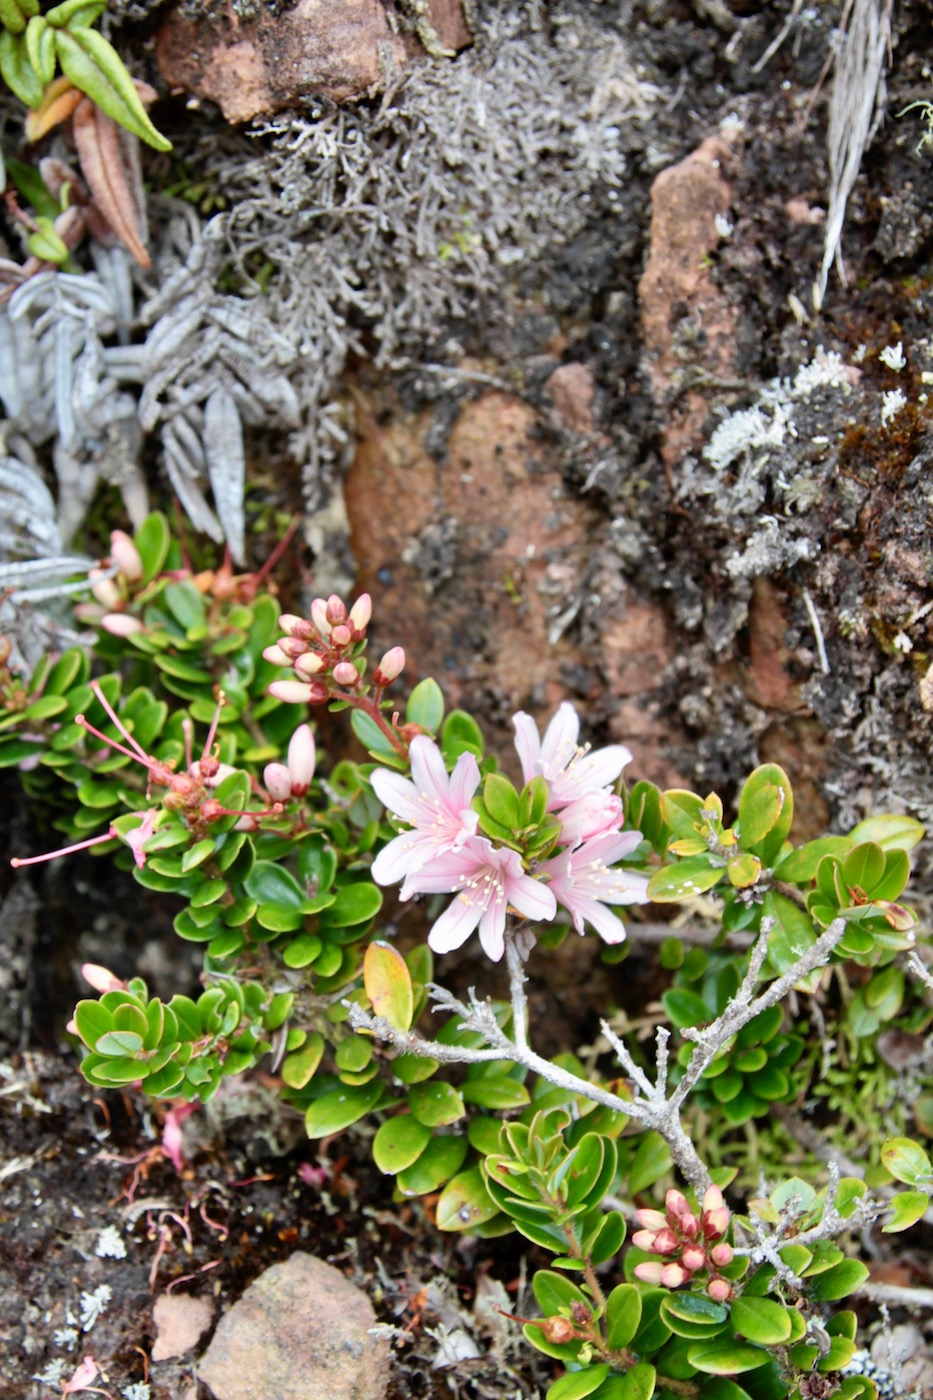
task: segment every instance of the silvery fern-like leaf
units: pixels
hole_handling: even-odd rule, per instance
[[[210,482],[217,512],[234,560],[241,565],[245,559],[243,503],[245,484],[245,457],[241,422],[236,402],[226,388],[220,387],[208,397],[205,410],[204,443]]]
[[[223,530],[195,483],[198,473],[173,429],[173,425],[169,422],[163,430],[163,444],[166,468],[170,481],[194,527],[219,543],[223,541]]]

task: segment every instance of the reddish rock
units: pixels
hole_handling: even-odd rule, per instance
[[[683,381],[699,376],[728,377],[734,373],[734,342],[737,313],[713,281],[709,258],[722,236],[716,222],[728,214],[731,192],[721,168],[730,148],[719,138],[709,138],[694,152],[656,177],[651,193],[652,211],[649,258],[639,286],[646,365],[654,396],[666,425],[661,452],[666,467],[672,467],[701,440],[701,430],[709,405],[701,387],[683,389]]]
[[[236,124],[292,106],[311,96],[341,102],[363,97],[385,86],[386,79],[404,65],[418,46],[404,41],[392,28],[381,0],[342,0],[338,5],[325,0],[301,0],[279,15],[263,9],[254,19],[240,19],[231,0],[226,0],[216,10],[191,18],[176,10],[169,15],[157,36],[156,59],[162,76],[171,86],[217,103],[228,121]],[[471,41],[457,0],[429,0],[428,17],[442,47],[455,52]]]
[[[198,1369],[199,1379],[209,1386],[217,1400],[305,1400],[311,1395],[333,1400],[384,1400],[389,1376],[389,1344],[368,1335],[377,1322],[370,1300],[335,1268],[310,1255],[296,1252],[284,1263],[267,1268],[222,1318]]]
[[[547,379],[545,387],[567,428],[577,432],[591,434],[594,428],[593,413],[593,404],[595,389],[592,373],[588,366],[577,362],[560,365]]]

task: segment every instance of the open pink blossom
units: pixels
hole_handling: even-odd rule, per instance
[[[515,742],[526,784],[537,776],[544,777],[549,787],[548,810],[555,811],[583,798],[591,796],[615,782],[631,758],[630,750],[620,745],[612,745],[590,752],[588,746],[579,746],[579,717],[571,704],[563,702],[550,722],[542,741],[533,717],[521,711],[512,718],[516,733]]]
[[[470,753],[462,753],[449,776],[438,746],[426,736],[416,736],[410,744],[411,781],[395,771],[379,768],[372,773],[371,782],[377,795],[386,808],[413,828],[394,838],[377,856],[372,867],[373,878],[382,885],[393,883],[420,869],[436,857],[458,849],[476,833],[479,819],[469,806],[481,780],[476,758]]]
[[[622,800],[612,792],[600,791],[575,800],[562,809],[560,813],[561,834],[560,841],[561,846],[575,847],[599,835],[614,833],[622,826],[624,817]]]
[[[427,941],[434,952],[447,952],[460,947],[477,927],[484,951],[495,962],[503,955],[506,918],[509,905],[526,918],[537,921],[550,921],[556,912],[556,901],[551,889],[525,872],[519,854],[508,848],[496,848],[485,838],[473,837],[460,848],[439,856],[407,878],[401,892],[402,900],[419,893],[456,893],[456,897],[432,927]]]
[[[606,906],[648,903],[647,878],[637,872],[610,868],[639,844],[641,836],[638,831],[598,835],[573,850],[566,850],[541,865],[539,873],[549,876],[549,886],[558,902],[571,914],[575,929],[582,934],[585,922],[589,923],[607,943],[619,943],[626,937],[622,921]]]

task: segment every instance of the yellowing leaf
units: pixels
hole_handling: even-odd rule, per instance
[[[373,1008],[374,1014],[385,1018],[392,1025],[403,1030],[409,1029],[414,1015],[414,998],[412,980],[406,964],[400,953],[393,946],[377,941],[370,944],[364,957],[363,970],[364,986]]]

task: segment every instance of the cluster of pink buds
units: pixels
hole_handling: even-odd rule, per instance
[[[142,580],[144,571],[142,560],[132,539],[123,531],[115,530],[111,532],[111,555],[100,567],[89,569],[88,578],[96,602],[77,606],[75,612],[82,620],[93,623],[116,636],[128,636],[143,629],[143,623],[126,611],[128,598],[134,586]]]
[[[313,600],[309,620],[285,613],[278,620],[286,635],[263,652],[265,659],[277,665],[292,667],[298,679],[273,682],[269,688],[270,694],[287,703],[323,704],[336,693],[358,690],[363,674],[357,664],[372,612],[371,597],[363,593],[349,609],[337,595]],[[373,676],[374,685],[379,692],[393,682],[404,668],[405,656],[402,647],[394,647],[382,658]]]
[[[303,723],[295,731],[289,743],[286,763],[272,762],[265,766],[263,778],[265,787],[273,801],[285,803],[292,798],[300,798],[307,794],[314,774],[316,759],[315,741],[310,727]]]
[[[704,1195],[701,1214],[697,1215],[681,1192],[673,1188],[666,1193],[666,1211],[639,1209],[635,1217],[643,1228],[632,1235],[632,1242],[637,1248],[666,1257],[667,1262],[653,1261],[638,1264],[634,1271],[637,1278],[654,1285],[676,1288],[690,1281],[695,1274],[702,1271],[707,1272],[706,1294],[716,1302],[724,1302],[732,1295],[731,1283],[718,1272],[733,1260],[733,1249],[726,1239],[730,1221],[730,1213],[719,1188],[711,1185]]]

